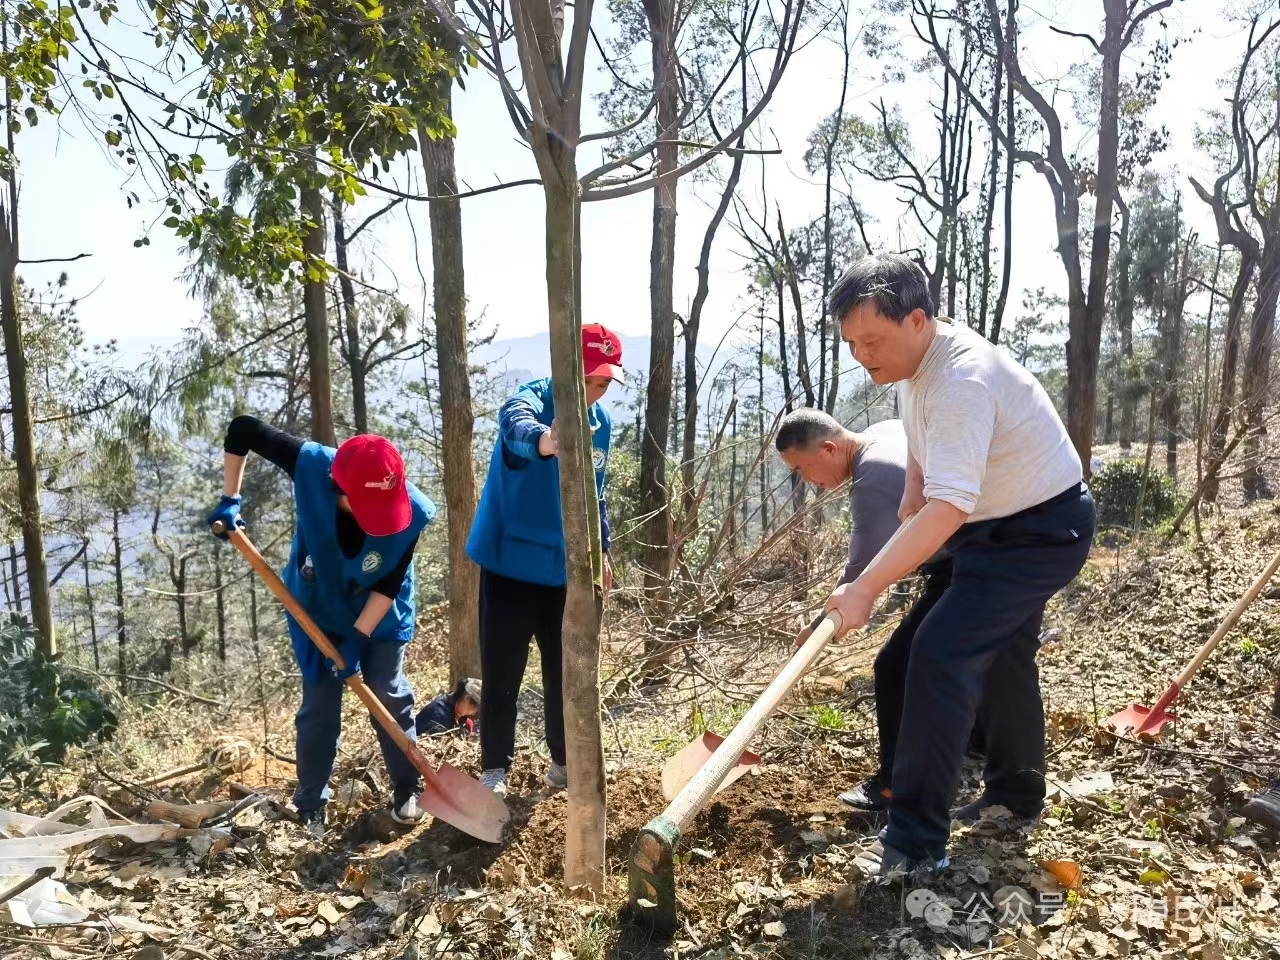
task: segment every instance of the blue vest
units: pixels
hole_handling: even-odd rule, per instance
[[[301,447],[294,473],[296,524],[289,560],[283,572],[284,583],[321,630],[331,635],[350,636],[374,584],[396,566],[417,536],[435,515],[435,505],[411,483],[406,483],[412,506],[412,519],[405,531],[386,537],[366,536],[361,553],[350,559],[343,554],[338,542],[336,520],[339,494],[331,480],[330,472],[336,450],[310,441]],[[392,606],[373,631],[372,640],[404,643],[412,637],[415,618],[414,571],[412,562]],[[290,630],[294,652],[305,678],[323,674],[323,657],[317,647],[300,631]]]
[[[558,459],[554,457],[525,459],[505,450],[501,423],[482,493],[466,546],[467,556],[485,570],[511,579],[558,588],[566,584],[566,562],[560,501]],[[586,411],[592,434],[592,454],[596,475],[597,497],[602,496],[611,437],[611,416],[599,402]],[[542,406],[535,412],[537,421],[549,427],[555,415],[550,377],[523,385],[521,394],[530,395]]]

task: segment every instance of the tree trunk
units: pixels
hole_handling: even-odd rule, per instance
[[[443,482],[447,509],[449,568],[450,677],[453,684],[466,677],[480,677],[478,610],[479,568],[466,556],[465,545],[474,517],[477,499],[473,451],[474,414],[469,376],[462,222],[459,200],[435,200],[429,205],[433,266],[434,316],[442,424]],[[432,140],[419,125],[419,139],[429,196],[451,196],[457,193],[454,140],[444,137]],[[439,95],[443,109],[451,115],[452,102],[451,81],[441,81]]]
[[[16,271],[19,259],[17,196],[16,182],[11,180],[8,207],[0,205],[0,312],[7,365],[13,426],[13,445],[23,541],[23,551],[32,622],[37,634],[37,648],[47,656],[53,656],[57,651],[42,525],[37,459],[27,376],[27,367],[16,287]]]
[[[1127,205],[1120,200],[1121,228],[1116,264],[1115,299],[1115,316],[1120,342],[1119,373],[1118,379],[1121,398],[1121,411],[1118,441],[1123,452],[1131,449],[1136,427],[1136,410],[1142,387],[1141,380],[1133,365],[1133,332],[1134,300],[1131,285],[1132,253],[1129,240],[1130,218]]]
[[[214,544],[215,602],[218,656],[220,661],[225,665],[227,658],[227,636],[226,609],[223,585],[223,571],[221,553],[222,540],[215,539]]]
[[[682,456],[682,485],[684,489],[684,503],[685,525],[690,526],[696,519],[690,516],[694,508],[694,463],[696,452],[696,421],[698,409],[697,350],[701,316],[709,291],[709,260],[716,234],[733,199],[743,166],[744,154],[740,152],[735,155],[719,201],[705,232],[697,268],[697,287],[684,333],[685,345],[684,369],[685,379],[685,409]],[[738,142],[739,150],[745,145],[741,137]]]
[[[677,207],[677,181],[669,178],[655,187],[650,271],[651,315],[650,357],[639,483],[640,510],[648,518],[644,527],[645,565],[645,588],[651,598],[656,597],[666,584],[670,567],[670,509],[666,479],[666,455],[671,414],[674,338],[673,282]],[[652,48],[653,88],[656,100],[656,125],[660,143],[656,149],[655,176],[661,177],[678,166],[679,81],[674,32],[674,13],[671,0],[644,0]]]
[[[990,162],[987,190],[988,194],[984,212],[982,247],[982,286],[980,297],[978,332],[986,337],[991,283],[991,250],[1000,163],[999,129],[1000,107],[1003,82],[1003,59],[995,56],[992,68],[992,100],[990,113],[989,134]]]
[[[15,544],[11,542],[8,548],[9,572],[9,579],[13,586],[13,602],[15,611],[20,614],[23,612],[23,592],[21,586],[20,570],[18,560],[18,554]]]
[[[797,334],[798,372],[805,398],[805,406],[811,408],[816,405],[816,398],[812,380],[808,357],[807,334],[803,317],[803,305],[796,266],[791,254],[789,242],[779,208],[777,212],[777,225],[779,230],[780,244],[787,284],[791,293]]]
[[[89,550],[90,542],[86,537],[82,554],[82,563],[88,615],[91,644],[94,662],[95,673],[101,671],[99,646],[96,625],[95,607],[90,576]]]
[[[1113,206],[1118,177],[1119,123],[1119,75],[1129,11],[1126,0],[1104,0],[1106,20],[1102,49],[1101,104],[1099,123],[1095,212],[1092,236],[1087,297],[1081,311],[1073,311],[1068,352],[1067,427],[1087,478],[1095,426],[1098,366],[1105,309],[1110,255]]]
[[[567,830],[565,879],[567,887],[585,886],[596,892],[602,890],[606,817],[604,764],[601,735],[599,684],[599,629],[601,613],[599,515],[586,414],[580,330],[576,298],[579,255],[575,245],[579,207],[576,167],[572,150],[550,143],[545,134],[535,139],[546,200],[546,270],[554,398],[560,443],[557,455],[566,557],[567,589],[563,624],[564,710],[569,782],[566,818],[572,829]]]
[[[368,433],[367,376],[359,329],[359,317],[353,281],[351,277],[342,201],[336,195],[332,200],[332,209],[336,264],[343,308],[345,331],[345,353],[351,379],[352,401],[354,426],[357,434]]]
[[[307,341],[312,440],[328,446],[337,446],[332,403],[326,287],[320,276],[325,255],[326,243],[324,204],[320,189],[308,187],[301,192],[302,212],[307,222],[303,243],[308,262],[303,289],[304,312]]]
[[[1015,87],[1011,75],[1006,87],[1006,136],[1009,146],[1006,152],[1004,206],[1004,235],[1003,268],[1000,291],[994,310],[989,338],[993,344],[998,344],[1004,314],[1006,309],[1011,279],[1012,249],[1012,226],[1013,194],[1015,178],[1016,113],[1015,106]],[[1016,40],[1016,9],[1011,7],[1011,15],[1006,18],[1005,44],[1011,49]]]
[[[1202,497],[1206,502],[1215,503],[1220,489],[1220,482],[1217,468],[1221,465],[1227,441],[1227,430],[1235,411],[1237,382],[1243,313],[1256,265],[1256,261],[1248,249],[1242,249],[1240,266],[1230,299],[1224,333],[1223,354],[1217,410],[1212,423],[1206,473],[1209,478]]]
[[[1271,496],[1271,491],[1260,470],[1266,430],[1266,404],[1270,395],[1271,369],[1277,300],[1280,289],[1280,239],[1269,237],[1259,270],[1256,301],[1242,384],[1242,401],[1249,432],[1245,441],[1245,468],[1242,481],[1248,499]]]
[[[1182,360],[1182,336],[1190,253],[1190,241],[1185,246],[1181,266],[1178,261],[1176,243],[1173,269],[1175,274],[1170,295],[1172,299],[1167,312],[1168,344],[1164,374],[1164,387],[1162,401],[1162,413],[1166,438],[1166,471],[1169,476],[1177,477],[1177,449],[1181,424],[1181,397],[1179,388]]]
[[[824,160],[824,216],[823,245],[824,249],[821,318],[822,329],[831,324],[831,371],[826,393],[825,411],[830,415],[834,414],[840,380],[840,349],[842,341],[838,326],[829,313],[828,302],[830,290],[834,283],[834,254],[832,240],[832,201],[835,166],[835,149],[842,126],[847,100],[851,55],[848,28],[848,4],[846,3],[841,14],[842,72],[841,94],[836,113],[832,136],[826,144]],[[746,66],[744,57],[743,70],[745,74]]]
[[[123,678],[126,673],[126,627],[124,598],[122,549],[119,524],[120,510],[116,507],[112,507],[113,554],[115,581],[115,599],[117,611],[117,631],[118,671],[121,676],[121,688],[124,692],[126,682]]]
[[[787,347],[787,336],[785,320],[785,282],[775,266],[774,275],[774,282],[778,308],[777,322],[779,345],[779,365],[782,381],[784,397],[784,410],[789,414],[793,408],[793,393],[791,381]]]
[[[764,357],[765,353],[764,306],[763,292],[761,294],[759,320],[759,340],[757,356],[757,427],[759,443],[765,445],[765,416]],[[767,457],[759,457],[760,534],[762,539],[768,527]],[[783,369],[785,375],[785,363]]]

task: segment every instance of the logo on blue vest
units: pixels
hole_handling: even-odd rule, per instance
[[[605,467],[607,454],[604,449],[597,447],[593,447],[592,460],[593,458],[593,466],[596,471],[602,471]]]
[[[364,556],[361,565],[361,569],[363,573],[368,574],[373,572],[379,568],[382,562],[382,559],[379,553],[375,551],[371,551]]]

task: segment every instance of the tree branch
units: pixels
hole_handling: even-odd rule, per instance
[[[1121,43],[1121,50],[1127,49],[1131,41],[1136,28],[1148,17],[1172,5],[1173,0],[1160,0],[1133,18],[1123,36]]]
[[[1101,49],[1097,40],[1090,35],[1085,33],[1079,33],[1067,30],[1051,25],[1049,25],[1050,30],[1061,35],[1085,40],[1089,42],[1097,53],[1101,55]]]
[[[404,198],[396,198],[379,210],[370,215],[355,228],[346,238],[346,244],[350,245],[362,231],[372,223],[385,214],[389,212],[402,202]]]
[[[86,258],[91,257],[92,253],[81,253],[71,257],[61,258],[25,259],[21,259],[17,261],[20,264],[28,265],[54,263],[73,262]]]

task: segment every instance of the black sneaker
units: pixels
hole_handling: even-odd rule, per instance
[[[860,812],[869,813],[885,812],[892,797],[892,789],[877,777],[872,777],[861,785],[839,794],[838,800],[845,805]]]
[[[1269,784],[1243,807],[1241,811],[1242,815],[1257,824],[1269,827],[1274,830],[1280,830],[1280,777],[1272,780]]]
[[[299,820],[306,831],[315,839],[321,839],[325,832],[325,817],[324,806],[315,809],[298,812]]]
[[[972,826],[986,819],[991,819],[993,823],[1003,824],[1020,829],[1029,829],[1038,824],[1043,812],[1043,807],[1033,810],[1022,810],[1005,807],[1011,815],[1007,818],[999,817],[983,817],[983,811],[1003,804],[981,797],[970,803],[951,811],[951,819],[966,825]]]
[[[944,854],[941,859],[925,858],[912,858],[878,838],[873,844],[855,857],[855,864],[867,875],[878,880],[888,880],[909,876],[916,879],[922,879],[930,875],[940,873],[948,868],[950,864],[949,857]]]

